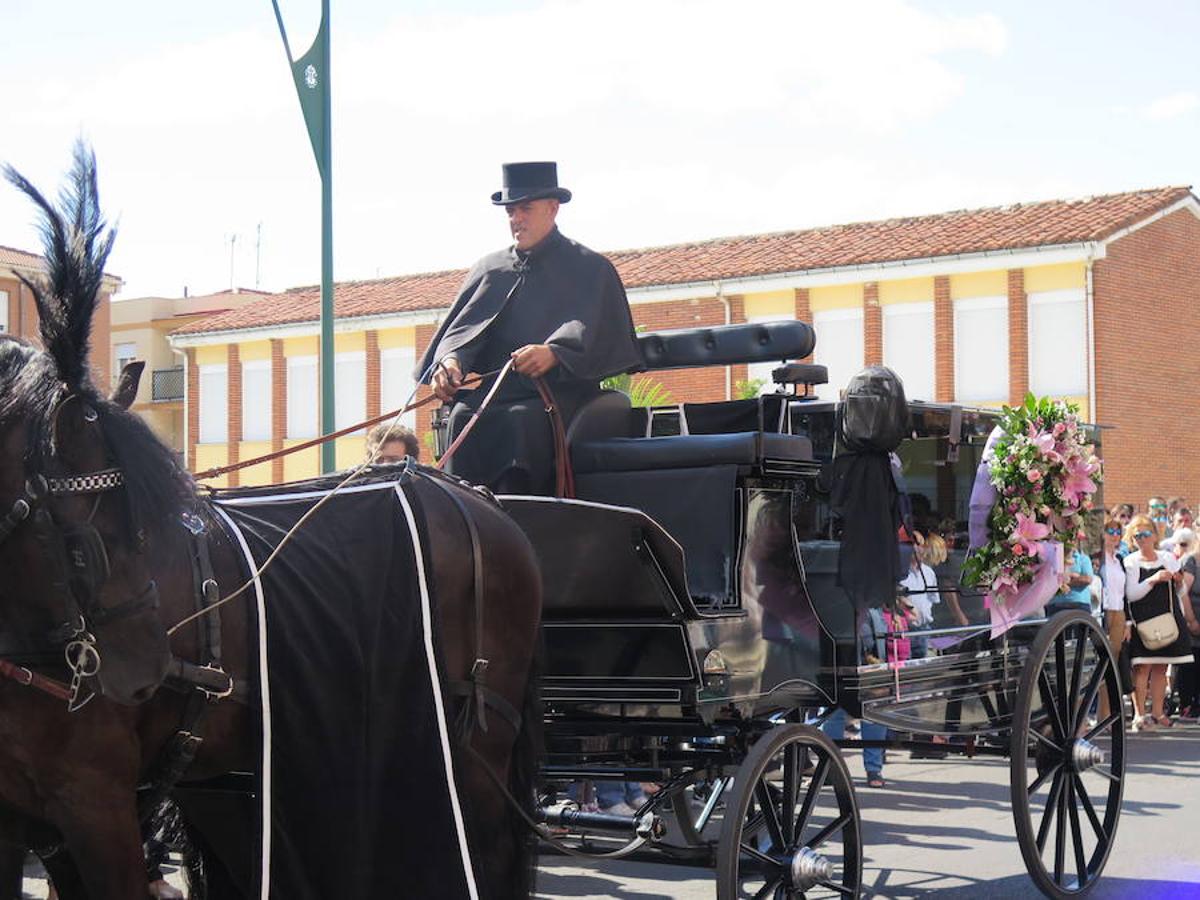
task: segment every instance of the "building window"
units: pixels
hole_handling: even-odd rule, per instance
[[[385,413],[399,408],[413,401],[416,382],[412,374],[416,364],[415,347],[396,347],[382,350],[380,354],[380,369],[381,413]],[[412,410],[404,414],[400,421],[409,428],[416,428],[416,411]]]
[[[242,365],[243,441],[266,441],[271,439],[271,394],[272,388],[270,359],[245,361]]]
[[[883,362],[903,380],[906,398],[931,401],[935,398],[934,306],[932,301],[911,303],[889,304],[882,307]]]
[[[366,356],[364,351],[350,351],[335,354],[335,426],[338,431],[366,419]]]
[[[117,344],[115,350],[115,361],[114,378],[119,377],[125,366],[138,358],[137,347],[136,343],[130,342]]]
[[[225,443],[228,438],[228,380],[227,367],[224,363],[213,365],[200,365],[199,370],[199,443]]]
[[[1087,361],[1088,357],[1085,291],[1079,288],[1032,293],[1028,294],[1029,386],[1033,394],[1059,397],[1085,395],[1088,390]]]
[[[9,295],[7,291],[0,290],[0,333],[7,333],[9,330]]]
[[[308,439],[318,436],[319,389],[317,355],[287,357],[287,427],[286,434],[289,439]]]
[[[1006,296],[996,296],[954,300],[955,401],[961,403],[983,403],[1008,401],[1009,390],[1008,300]]]
[[[817,388],[817,396],[822,399],[837,400],[850,378],[863,368],[864,356],[863,309],[858,307],[817,311],[813,314],[813,322],[817,338],[813,358],[815,364],[824,365],[828,373],[828,383]]]

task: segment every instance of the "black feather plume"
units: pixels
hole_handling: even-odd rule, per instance
[[[115,238],[115,229],[108,227],[100,211],[95,156],[86,143],[79,139],[75,144],[73,165],[67,182],[60,192],[57,209],[24,177],[8,164],[3,169],[6,179],[28,196],[40,209],[38,228],[42,238],[45,263],[45,276],[31,279],[19,276],[34,295],[38,311],[43,346],[54,361],[61,379],[73,390],[88,384],[88,351],[93,316],[99,301],[105,266]]]

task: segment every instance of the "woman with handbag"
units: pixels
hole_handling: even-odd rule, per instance
[[[1125,558],[1126,597],[1132,622],[1131,653],[1135,684],[1135,711],[1134,730],[1147,730],[1157,725],[1166,727],[1172,724],[1164,711],[1168,664],[1192,661],[1191,647],[1180,599],[1183,578],[1178,559],[1170,552],[1157,550],[1157,546],[1161,536],[1157,524],[1146,515],[1137,515],[1129,524],[1125,539],[1136,549]],[[1144,717],[1147,688],[1151,699],[1151,716]]]

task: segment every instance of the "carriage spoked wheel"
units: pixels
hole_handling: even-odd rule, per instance
[[[737,771],[727,801],[717,854],[717,895],[720,900],[775,898],[858,897],[862,873],[861,825],[850,773],[836,745],[816,728],[796,723],[773,727],[758,739]],[[805,775],[806,759],[812,774]]]
[[[1060,613],[1041,626],[1030,648],[1021,674],[1012,723],[1010,768],[1014,818],[1019,845],[1030,876],[1042,892],[1053,898],[1081,897],[1096,884],[1111,851],[1120,813],[1125,767],[1125,733],[1120,677],[1105,634],[1087,612]],[[1107,696],[1109,716],[1093,723],[1090,719],[1093,703],[1101,696]]]

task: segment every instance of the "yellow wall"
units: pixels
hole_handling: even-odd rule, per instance
[[[317,336],[307,336],[305,337],[293,337],[284,339],[284,351],[286,357],[318,355],[319,343]]]
[[[407,347],[415,347],[416,339],[416,330],[412,327],[407,328],[387,329],[377,332],[380,350]]]
[[[227,349],[226,345],[209,345],[196,347],[196,361],[197,365],[204,365],[225,364],[228,360]]]
[[[791,319],[795,317],[795,293],[791,290],[784,290],[745,295],[744,300],[745,315],[747,319],[758,317],[777,317],[785,319]]]
[[[272,484],[272,463],[268,461],[240,470],[239,477],[241,485],[252,486]],[[271,441],[247,441],[239,443],[239,460],[248,460],[271,452]]]
[[[212,468],[226,465],[228,463],[227,444],[197,444],[194,471],[199,472]],[[203,483],[213,487],[222,487],[227,486],[227,476],[222,476],[215,479],[207,480]]]
[[[271,358],[271,351],[270,342],[266,340],[239,343],[239,357],[242,362],[269,359]]]
[[[955,300],[979,297],[986,297],[1007,296],[1007,272],[1003,270],[986,272],[974,272],[950,276],[950,290],[951,298]]]
[[[1083,262],[1057,265],[1026,268],[1024,272],[1024,288],[1027,293],[1085,287],[1086,280],[1085,267]]]
[[[933,277],[886,281],[880,281],[878,287],[880,305],[886,305],[919,302],[932,302],[934,298],[934,281]]]
[[[809,294],[810,309],[814,312],[831,309],[859,307],[863,302],[863,284],[853,284],[811,288]]]
[[[319,447],[313,447],[306,450],[297,452],[284,457],[284,480],[288,482],[301,480],[313,477],[320,473],[320,464]],[[297,440],[285,441],[285,446],[290,447],[304,442]]]
[[[334,334],[335,353],[358,351],[365,350],[365,332],[361,331]]]

